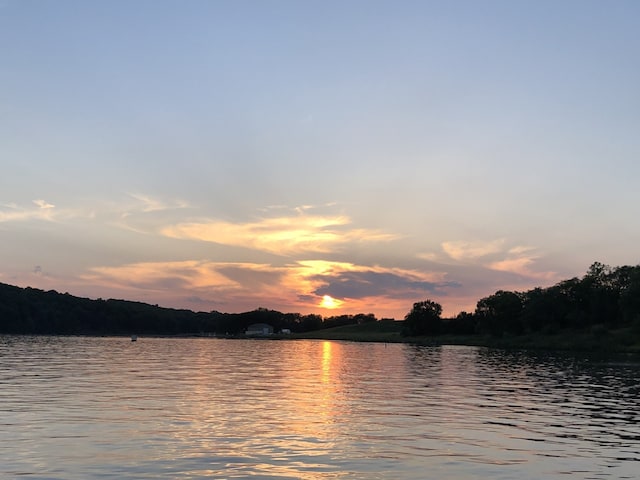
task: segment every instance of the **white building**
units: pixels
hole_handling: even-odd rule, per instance
[[[244,335],[251,336],[268,336],[273,334],[274,330],[272,326],[264,323],[258,323],[249,325]]]

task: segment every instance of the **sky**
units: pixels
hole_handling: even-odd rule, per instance
[[[261,308],[326,316],[372,312],[379,318],[403,318],[415,302],[430,299],[442,304],[444,317],[475,309],[477,301],[500,290],[524,291],[584,274],[595,260],[612,266],[640,264],[640,1],[496,1],[338,1],[0,0],[0,282],[97,298],[118,298],[198,311],[242,312]]]

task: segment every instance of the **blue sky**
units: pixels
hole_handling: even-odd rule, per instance
[[[500,289],[523,290],[583,274],[594,260],[615,265],[638,264],[640,239],[640,88],[640,3],[633,1],[439,2],[333,1],[55,1],[3,0],[0,11],[0,281],[93,297],[130,299],[197,310],[246,311],[259,307],[326,315],[360,312],[402,318],[416,301],[430,298],[443,304],[445,316],[474,309],[477,300]]]

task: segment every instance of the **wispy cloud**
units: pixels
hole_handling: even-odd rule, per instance
[[[535,270],[535,263],[541,256],[535,247],[523,245],[508,246],[505,238],[484,242],[460,241],[449,241],[441,243],[442,249],[450,259],[463,264],[477,265],[490,270],[510,273],[531,279],[542,280],[553,280],[556,276],[555,272]],[[436,260],[437,256],[432,255],[421,255],[420,258],[428,260]]]
[[[172,210],[190,208],[190,205],[187,201],[179,199],[171,201],[167,201],[159,198],[144,194],[138,193],[131,193],[128,195],[139,203],[132,208],[137,211],[148,212],[152,212],[168,210]]]
[[[235,223],[217,220],[181,223],[163,228],[161,233],[169,237],[183,239],[191,239],[250,248],[262,251],[284,255],[302,252],[333,253],[343,245],[352,243],[389,241],[395,239],[396,235],[383,232],[378,230],[350,228],[351,219],[343,215],[330,216],[301,214],[301,215],[264,218],[257,221],[244,223]]]
[[[423,253],[419,253],[415,255],[418,259],[425,260],[432,262],[438,261],[440,257],[439,255],[433,252],[427,252]]]
[[[458,261],[473,260],[497,253],[501,252],[504,249],[505,239],[492,240],[494,241],[485,242],[451,241],[443,242],[441,246],[444,252],[451,258]]]
[[[33,203],[39,207],[41,209],[51,209],[55,208],[55,205],[49,203],[44,200],[40,199],[36,200],[34,200]]]
[[[189,261],[157,262],[141,262],[112,267],[94,267],[83,278],[90,281],[95,281],[112,286],[132,288],[134,289],[163,291],[169,288],[185,288],[216,287],[233,288],[237,287],[236,283],[216,271],[213,263],[202,261],[191,260]]]
[[[95,220],[97,218],[109,221],[113,224],[136,231],[136,226],[139,221],[139,214],[147,214],[155,212],[172,211],[191,207],[188,203],[181,200],[167,201],[141,194],[131,194],[130,196],[136,202],[125,201],[102,204],[98,202],[88,206],[71,204],[60,208],[43,198],[32,200],[30,205],[20,205],[13,202],[0,204],[0,222],[37,220],[60,221],[83,219]],[[131,222],[135,225],[124,224],[121,220],[129,217],[136,217],[136,221]],[[162,218],[155,221],[162,222]]]
[[[537,271],[532,268],[540,257],[535,251],[534,247],[520,246],[509,249],[504,259],[492,262],[487,265],[490,269],[499,271],[512,273],[529,278],[549,281],[556,279],[556,273],[551,271]]]
[[[55,215],[55,205],[47,202],[41,199],[31,201],[36,207],[30,206],[23,207],[14,203],[4,204],[0,206],[0,222],[17,221],[21,221],[33,219],[48,220],[53,220]]]

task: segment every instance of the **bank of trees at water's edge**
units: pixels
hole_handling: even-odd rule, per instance
[[[564,330],[590,330],[596,333],[624,327],[632,327],[640,332],[640,266],[625,266],[613,268],[597,262],[591,265],[584,277],[565,280],[546,288],[536,288],[523,292],[501,290],[478,301],[474,312],[462,312],[454,318],[444,319],[440,316],[442,310],[439,304],[431,300],[415,303],[405,318],[403,333],[409,336],[418,336],[446,334],[460,335],[487,334],[495,336],[528,334],[533,333],[554,334]]]
[[[474,312],[463,312],[452,318],[441,318],[442,307],[432,299],[415,303],[404,319],[401,332],[406,336],[465,335],[479,334],[497,336],[531,333],[551,334],[567,329],[589,329],[595,332],[624,327],[631,327],[640,331],[640,266],[609,267],[600,263],[594,263],[583,277],[566,280],[548,288],[536,288],[523,292],[501,290],[478,301]],[[235,335],[242,334],[251,323],[268,323],[278,332],[287,329],[294,333],[302,333],[339,326],[377,322],[373,314],[344,315],[325,317],[313,314],[285,313],[262,308],[249,312],[236,314],[169,309],[138,302],[80,298],[64,293],[0,284],[0,333],[31,334],[80,334],[95,335],[130,334],[171,335],[211,333]]]

